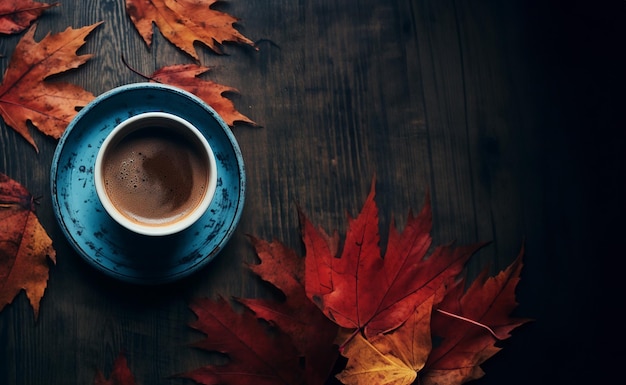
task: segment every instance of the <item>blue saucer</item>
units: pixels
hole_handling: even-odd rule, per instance
[[[177,88],[156,83],[136,83],[119,87],[100,95],[80,111],[69,125],[60,139],[53,158],[51,173],[51,185],[54,213],[65,235],[75,250],[92,266],[110,276],[128,282],[140,284],[155,284],[171,282],[187,276],[208,264],[223,248],[233,234],[240,219],[244,204],[246,178],[242,156],[239,146],[230,129],[212,108],[192,94]],[[208,140],[216,156],[218,171],[218,184],[215,196],[208,210],[197,223],[182,232],[164,237],[150,237],[131,233],[110,218],[100,203],[94,187],[93,172],[96,155],[101,144],[107,135],[117,124],[131,116],[148,111],[163,111],[181,116],[199,128]]]

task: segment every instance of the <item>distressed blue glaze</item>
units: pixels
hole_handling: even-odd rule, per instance
[[[76,251],[91,265],[110,276],[124,281],[141,284],[155,284],[169,282],[183,278],[203,267],[219,253],[231,237],[239,221],[244,204],[246,179],[242,155],[238,144],[229,128],[214,110],[197,97],[180,89],[156,83],[135,83],[116,88],[99,96],[77,114],[60,139],[54,155],[51,171],[51,188],[55,215],[66,237]],[[179,115],[191,122],[205,135],[217,158],[218,184],[215,196],[208,210],[197,223],[180,233],[164,237],[150,237],[132,233],[119,225],[110,218],[98,200],[93,181],[93,172],[97,151],[107,135],[117,124],[131,116],[148,111],[161,111]]]

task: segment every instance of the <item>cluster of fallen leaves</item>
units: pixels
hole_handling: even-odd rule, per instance
[[[237,298],[232,303],[226,299],[198,298],[189,305],[198,318],[190,325],[208,336],[193,345],[199,349],[226,354],[229,363],[218,365],[207,365],[179,375],[205,385],[320,385],[329,383],[333,377],[345,385],[369,384],[419,385],[458,385],[484,376],[480,365],[499,351],[498,342],[510,338],[512,330],[530,320],[511,316],[516,307],[515,291],[522,267],[522,253],[503,271],[490,278],[485,270],[469,286],[463,273],[466,262],[483,244],[460,247],[450,245],[431,247],[431,208],[428,199],[418,216],[409,213],[405,229],[400,233],[392,223],[389,230],[388,245],[383,258],[379,245],[378,213],[373,185],[359,216],[350,219],[341,254],[338,233],[328,234],[313,225],[300,209],[300,215],[306,255],[300,258],[296,252],[278,241],[269,242],[250,237],[261,263],[248,266],[253,272],[282,292],[284,300]],[[115,363],[110,382],[95,382],[99,384],[132,385],[134,381],[124,356],[120,355]]]
[[[94,55],[76,55],[76,51],[85,44],[87,36],[102,22],[77,29],[68,27],[65,31],[55,34],[48,34],[39,42],[35,42],[34,37],[36,26],[34,22],[46,10],[52,7],[61,6],[60,2],[49,4],[26,0],[0,2],[0,34],[13,34],[28,30],[18,43],[0,85],[0,114],[6,124],[20,134],[38,151],[37,145],[29,132],[29,123],[44,134],[58,139],[79,109],[95,98],[92,93],[74,84],[49,81],[50,76],[77,68],[89,60]],[[152,41],[152,23],[156,24],[163,36],[197,61],[199,57],[192,44],[198,40],[216,53],[221,53],[220,45],[225,42],[232,42],[254,46],[253,42],[238,32],[234,27],[237,19],[225,13],[211,9],[216,0],[154,0],[148,1],[126,0],[127,13],[146,44],[150,45]],[[195,64],[173,64],[158,70],[147,78],[151,81],[169,84],[191,92],[213,107],[232,128],[236,121],[256,126],[255,122],[237,111],[232,101],[224,96],[227,92],[238,93],[237,89],[199,78],[211,68]]]
[[[480,365],[499,351],[498,342],[510,337],[511,331],[529,320],[511,316],[516,306],[515,291],[522,267],[522,252],[507,269],[490,278],[486,271],[469,284],[463,274],[466,263],[484,244],[459,247],[451,245],[431,247],[432,214],[429,200],[417,216],[410,213],[402,233],[392,223],[384,256],[380,250],[379,219],[373,186],[360,214],[351,219],[342,246],[337,231],[330,235],[313,225],[300,209],[302,234],[306,255],[302,257],[279,241],[269,242],[250,237],[261,263],[249,266],[253,272],[283,293],[284,300],[238,298],[233,300],[198,298],[189,306],[198,318],[190,325],[208,336],[194,346],[227,355],[228,364],[206,366],[177,375],[203,384],[248,385],[291,384],[314,385],[323,384],[333,377],[345,384],[388,384],[457,385],[483,376]],[[39,43],[34,40],[35,20],[47,9],[60,5],[23,0],[0,3],[0,33],[9,34],[26,32],[17,45],[0,85],[0,117],[38,150],[27,123],[48,135],[58,139],[79,108],[89,103],[95,95],[73,84],[49,81],[50,76],[81,66],[94,55],[76,55],[88,36],[100,23],[45,36]],[[47,285],[49,263],[56,261],[52,242],[35,216],[35,200],[21,184],[0,173],[0,311],[24,289],[37,316],[40,302]],[[151,44],[153,22],[168,40],[197,60],[198,56],[193,45],[197,40],[218,54],[224,41],[255,45],[233,28],[236,18],[209,8],[216,1],[184,0],[126,0],[127,13],[147,45]],[[224,93],[235,89],[198,78],[210,68],[194,64],[176,64],[156,70],[148,79],[181,87],[204,99],[232,126],[236,120],[254,125],[253,121],[238,112]],[[118,356],[108,381],[99,371],[94,384],[129,385],[136,383],[124,355]]]
[[[313,385],[324,384],[337,367],[339,354],[348,360],[335,377],[344,384],[388,384],[457,385],[483,376],[481,364],[499,351],[498,342],[509,337],[512,330],[529,320],[511,316],[516,307],[515,290],[522,267],[522,252],[506,270],[490,278],[486,270],[467,287],[463,273],[466,262],[483,244],[459,247],[448,245],[431,248],[432,213],[428,199],[418,216],[409,214],[404,230],[400,233],[392,223],[389,230],[387,247],[383,258],[380,247],[379,222],[373,181],[370,193],[359,215],[349,219],[349,225],[341,251],[338,232],[330,235],[313,225],[300,209],[302,236],[306,252],[304,259],[278,241],[269,242],[251,238],[261,263],[250,267],[252,271],[284,293],[284,302],[261,299],[236,299],[247,311],[238,311],[225,300],[198,299],[190,305],[198,319],[191,326],[209,337],[197,343],[197,348],[226,353],[231,361],[225,365],[203,367],[182,375],[201,384],[292,384]]]

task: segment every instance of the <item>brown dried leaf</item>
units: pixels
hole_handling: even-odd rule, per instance
[[[152,44],[153,32],[153,22],[157,26],[164,37],[179,48],[197,60],[200,59],[194,47],[194,42],[199,41],[217,53],[222,53],[220,45],[226,42],[235,42],[255,46],[253,42],[236,30],[234,26],[238,19],[222,12],[213,9],[210,7],[218,1],[215,0],[126,0],[126,10],[136,28],[148,46]]]
[[[49,4],[37,2],[30,0],[20,0],[6,1],[0,2],[0,33],[5,34],[16,34],[26,29],[47,9],[60,5],[60,2]]]
[[[7,125],[11,127],[23,137],[38,151],[38,148],[30,134],[27,122],[29,121],[41,132],[58,139],[77,112],[75,108],[84,106],[93,99],[94,95],[75,85],[69,83],[44,81],[49,77],[80,66],[90,59],[93,55],[76,55],[76,51],[85,43],[85,37],[102,22],[78,29],[72,29],[68,27],[65,31],[57,34],[48,34],[38,43],[34,41],[35,26],[31,27],[22,38],[17,45],[0,86],[0,114]]]
[[[198,76],[210,70],[209,68],[193,64],[175,65],[163,67],[152,74],[149,78],[154,81],[179,87],[197,96],[214,109],[224,120],[229,126],[233,127],[235,122],[241,122],[256,126],[255,122],[237,111],[232,101],[223,95],[228,92],[239,93],[236,89],[213,82],[200,79]]]
[[[48,257],[54,264],[56,260],[56,254],[51,240],[39,222],[35,214],[35,205],[33,197],[24,187],[4,174],[0,173],[0,311],[7,305],[12,302],[21,290],[25,290],[36,318],[38,314],[40,301],[47,286],[49,269],[48,264]]]

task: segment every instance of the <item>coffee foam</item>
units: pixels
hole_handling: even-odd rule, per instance
[[[195,208],[204,196],[208,179],[208,163],[206,157],[202,156],[197,146],[188,140],[175,137],[165,130],[155,127],[146,127],[128,135],[112,148],[104,160],[104,182],[107,193],[114,206],[125,216],[138,223],[160,225],[177,221]]]

